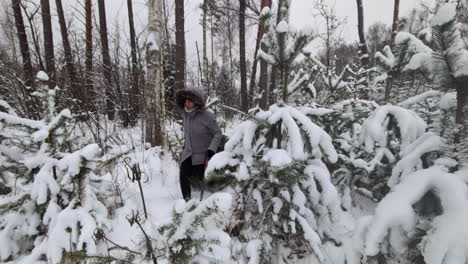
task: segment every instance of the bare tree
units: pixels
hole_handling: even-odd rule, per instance
[[[37,23],[35,22],[36,16],[39,12],[40,8],[40,5],[33,5],[33,7],[31,11],[29,11],[26,5],[22,2],[21,3],[21,8],[25,15],[29,25],[29,29],[33,46],[34,52],[33,54],[31,54],[31,60],[33,65],[34,65],[34,53],[35,53],[39,70],[46,71],[42,57],[39,40],[39,35],[37,32],[40,30],[35,27],[37,27]]]
[[[394,8],[393,19],[391,35],[390,46],[393,49],[395,46],[395,39],[398,29],[399,8],[399,4],[400,0],[394,0]],[[393,79],[394,77],[392,73],[390,72],[386,81],[386,85],[385,89],[384,100],[385,102],[389,102],[393,85]]]
[[[277,81],[276,81],[279,69],[278,65],[273,65],[271,69],[270,83],[268,88],[269,92],[268,97],[268,104],[275,102],[274,93],[272,92],[276,89],[277,83]],[[276,24],[280,24],[282,17],[281,7],[283,6],[285,0],[278,0],[278,7],[276,20]]]
[[[105,89],[106,93],[106,111],[108,116],[110,120],[114,120],[115,108],[115,103],[116,101],[115,92],[113,88],[111,59],[110,57],[108,39],[107,26],[106,17],[105,0],[98,0],[99,18],[100,30],[101,45],[103,65],[105,83],[106,85]]]
[[[44,40],[45,57],[46,67],[46,71],[49,77],[49,88],[52,89],[55,87],[55,67],[54,48],[52,28],[50,11],[50,7],[49,0],[41,0],[41,6],[42,20]]]
[[[15,24],[17,32],[23,64],[24,77],[25,81],[25,86],[22,85],[23,94],[25,94],[27,103],[25,104],[28,117],[34,118],[38,116],[37,115],[34,110],[35,110],[35,103],[32,94],[35,89],[33,78],[34,80],[34,74],[32,66],[31,59],[27,37],[20,6],[22,1],[18,0],[12,0],[12,6],[15,20]]]
[[[241,88],[240,86],[241,100],[241,111],[246,112],[248,111],[249,104],[248,103],[248,94],[246,80],[246,69],[245,46],[245,18],[246,4],[246,0],[239,0],[239,38],[240,66]]]
[[[394,8],[393,19],[391,36],[391,40],[390,44],[392,48],[394,47],[395,43],[395,37],[397,33],[398,29],[399,8],[399,6],[400,0],[394,0]]]
[[[162,12],[163,14],[162,0],[150,0],[148,3],[149,7],[148,20],[148,33],[147,54],[146,52],[148,69],[147,78],[147,83],[145,92],[146,132],[146,141],[150,143],[153,146],[165,146],[165,119],[166,115],[164,97],[164,88],[162,74],[162,56],[161,47],[162,39],[161,35],[162,23]]]
[[[362,0],[356,0],[357,4],[358,18],[358,32],[359,36],[360,44],[359,44],[361,52],[361,56],[360,59],[363,66],[365,67],[368,65],[369,59],[368,49],[365,37],[364,28],[364,13]]]
[[[250,84],[249,89],[249,93],[252,94],[255,86],[256,78],[257,66],[258,62],[257,55],[261,44],[263,50],[267,51],[267,47],[260,42],[265,32],[265,28],[263,23],[259,22],[258,29],[255,49]],[[260,64],[260,73],[258,87],[259,85],[259,92],[264,94],[260,102],[260,106],[265,110],[267,103],[267,96],[266,92],[267,86],[267,62],[261,59]],[[271,0],[260,0],[260,5],[262,11],[264,7],[271,7]]]
[[[185,67],[186,61],[185,54],[185,37],[184,14],[184,0],[175,0],[175,15],[176,33],[175,62],[175,80],[174,84],[175,90],[182,90],[185,86]]]
[[[201,70],[201,74],[202,82],[203,86],[206,86],[208,83],[208,68],[207,47],[207,42],[206,38],[207,28],[207,1],[209,0],[203,0],[202,9],[203,15],[202,13],[202,18],[203,42],[203,55],[202,53],[203,59],[203,68],[199,70]]]
[[[71,94],[76,101],[77,99],[77,105],[81,105],[82,100],[84,99],[84,95],[82,90],[81,90],[74,62],[71,48],[69,40],[67,27],[65,19],[64,12],[61,0],[55,0],[56,4],[58,17],[59,21],[61,35],[64,52],[66,67],[70,81]]]
[[[134,25],[132,0],[127,0],[127,6],[128,10],[130,34],[131,48],[131,58],[132,80],[130,98],[129,97],[130,105],[130,121],[133,126],[136,123],[140,109],[139,108],[139,66],[137,56],[137,50],[135,30]]]
[[[33,83],[34,76],[28,42],[25,28],[21,11],[21,0],[12,0],[12,7],[15,19],[15,24],[18,38],[20,46],[20,50],[22,57],[23,62],[24,78],[28,87],[32,87],[31,92],[34,90],[34,81]]]
[[[87,110],[95,111],[95,107],[94,100],[95,98],[93,90],[93,82],[92,78],[93,74],[93,51],[92,28],[92,4],[91,0],[85,0],[85,37],[86,41],[85,58],[85,84],[86,98],[84,102],[86,102]]]

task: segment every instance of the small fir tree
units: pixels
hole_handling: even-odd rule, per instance
[[[41,102],[44,110],[43,119],[38,121],[18,117],[13,113],[0,112],[0,121],[3,133],[1,142],[2,156],[7,158],[0,163],[0,169],[14,195],[0,199],[0,240],[2,245],[8,245],[0,250],[1,261],[12,260],[27,263],[33,263],[45,258],[51,263],[59,263],[64,257],[75,251],[82,251],[89,254],[98,254],[97,245],[93,238],[96,229],[105,229],[107,224],[107,208],[99,201],[99,189],[105,187],[93,172],[101,150],[95,144],[79,147],[67,131],[67,124],[72,117],[68,108],[56,114],[55,100],[58,89],[49,90],[47,86],[48,76],[41,71],[38,75],[39,89],[35,94]],[[22,141],[21,145],[14,144]],[[9,148],[9,152],[2,151]]]

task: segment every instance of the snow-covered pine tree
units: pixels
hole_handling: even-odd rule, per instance
[[[230,234],[242,243],[248,254],[240,255],[237,261],[257,259],[268,262],[283,258],[297,259],[314,253],[317,259],[323,262],[329,258],[322,251],[322,246],[327,242],[333,242],[337,245],[342,245],[337,233],[344,231],[340,198],[336,189],[331,182],[330,174],[322,158],[332,162],[336,161],[337,155],[328,134],[310,120],[303,111],[307,110],[284,105],[271,105],[268,111],[261,111],[256,114],[254,120],[248,120],[239,125],[235,133],[226,144],[224,152],[219,153],[212,158],[207,169],[207,182],[213,184],[223,184],[234,197],[233,220],[230,225]],[[282,130],[278,131],[278,123],[284,124]],[[255,247],[255,251],[247,250]]]
[[[452,93],[442,94],[440,101],[440,120],[430,128],[434,131],[422,133],[399,151],[401,158],[396,164],[388,183],[392,190],[378,205],[374,216],[369,219],[367,231],[365,233],[365,252],[369,257],[383,252],[390,258],[413,263],[420,261],[431,264],[456,263],[465,263],[468,259],[468,229],[458,222],[468,218],[467,182],[463,151],[466,147],[463,142],[457,142],[455,138],[463,134],[463,123],[456,122],[457,113],[452,109],[458,109],[464,90],[460,88],[468,74],[468,55],[459,34],[455,16],[456,12],[454,4],[448,3],[441,6],[432,20],[433,28],[433,49],[423,48],[428,52],[415,52],[405,68],[407,70],[425,70],[438,83],[443,92],[456,88],[457,95]],[[439,210],[421,210],[419,203],[431,194],[435,198],[432,203],[432,207],[439,207]],[[419,45],[416,38],[410,35],[400,33],[399,39],[404,39],[412,46]],[[435,152],[439,155],[427,156]],[[400,254],[407,251],[409,254]],[[461,91],[462,95],[457,94]]]
[[[300,39],[296,38],[297,33],[291,32],[287,23],[287,16],[283,16],[275,31],[271,27],[263,41],[268,45],[268,54],[260,50],[259,57],[283,69],[282,82],[277,92],[277,104],[271,105],[267,111],[251,111],[252,117],[240,124],[225,146],[225,150],[215,155],[207,166],[207,181],[209,186],[227,191],[233,195],[233,210],[228,229],[232,239],[238,243],[232,255],[234,260],[240,263],[281,263],[281,261],[299,261],[300,258],[307,257],[309,261],[317,261],[324,263],[332,260],[323,249],[331,244],[341,249],[342,259],[352,262],[354,255],[344,249],[343,242],[338,234],[344,234],[351,223],[345,220],[345,215],[341,208],[341,201],[338,193],[331,181],[330,173],[324,161],[332,163],[337,161],[337,154],[333,146],[330,136],[306,115],[315,109],[298,106],[297,93],[314,94],[316,89],[309,85],[309,75],[301,70],[296,73],[288,74],[293,61],[307,42],[311,40],[310,35],[301,35]],[[290,1],[285,1],[281,7],[283,14],[287,14]],[[262,16],[272,17],[268,8],[262,10]],[[290,75],[292,80],[288,81]]]
[[[188,264],[191,263],[226,263],[230,261],[231,255],[231,238],[225,231],[231,211],[232,196],[226,193],[218,193],[212,195],[207,199],[201,202],[192,200],[187,203],[181,200],[173,207],[172,217],[168,223],[164,223],[157,228],[156,247],[164,252],[168,260],[172,263]]]
[[[288,96],[288,87],[291,68],[294,59],[301,53],[303,48],[312,40],[312,33],[306,30],[295,31],[291,29],[288,23],[289,19],[289,9],[291,0],[282,0],[279,7],[280,22],[276,25],[272,22],[272,14],[270,8],[266,7],[261,11],[260,18],[261,22],[264,24],[266,33],[263,37],[261,41],[268,48],[267,52],[261,49],[258,52],[258,57],[269,64],[278,68],[279,72],[279,84],[276,89],[277,90],[272,92],[276,95],[276,101],[285,100]]]
[[[0,170],[3,178],[12,191],[9,195],[0,198],[0,245],[0,260],[5,261],[13,260],[23,263],[36,263],[41,260],[46,260],[50,263],[58,263],[65,258],[79,260],[98,253],[94,232],[98,229],[106,229],[107,219],[107,209],[100,201],[98,196],[99,190],[106,187],[93,172],[100,150],[96,144],[79,147],[66,129],[68,122],[72,117],[70,111],[66,109],[57,114],[55,104],[57,89],[49,90],[47,84],[48,76],[41,71],[37,76],[40,88],[35,95],[42,101],[44,108],[43,120],[37,121],[19,117],[12,112],[0,112],[0,125],[2,125]]]
[[[346,79],[346,75],[350,72],[352,76],[357,74],[351,71],[348,65],[343,68],[341,72],[337,72],[335,67],[328,67],[312,54],[308,52],[305,53],[306,58],[305,63],[311,71],[310,75],[314,85],[317,89],[317,102],[324,104],[331,104],[341,99],[352,98],[356,97],[355,91],[351,85]]]

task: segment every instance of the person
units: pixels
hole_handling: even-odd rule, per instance
[[[218,148],[222,138],[221,130],[218,125],[215,116],[210,112],[205,110],[205,96],[201,89],[197,87],[189,87],[176,93],[176,105],[182,111],[184,139],[184,149],[181,156],[180,163],[180,185],[183,197],[187,201],[191,199],[191,188],[190,183],[195,179],[202,181],[204,175],[205,167]]]

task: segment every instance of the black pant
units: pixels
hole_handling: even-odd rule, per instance
[[[187,199],[191,198],[191,183],[195,183],[200,184],[204,176],[205,165],[204,164],[198,165],[192,165],[192,162],[191,157],[189,157],[181,163],[180,170],[180,183],[182,194],[184,199]]]

